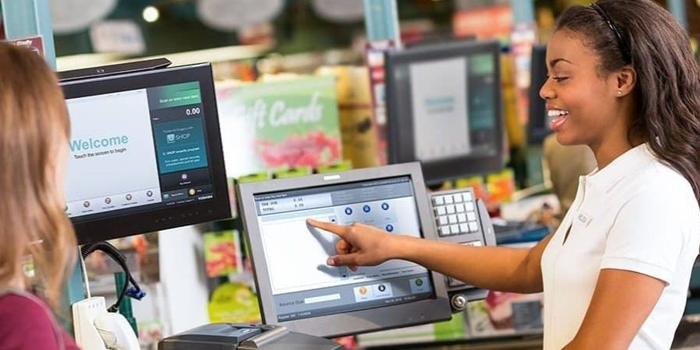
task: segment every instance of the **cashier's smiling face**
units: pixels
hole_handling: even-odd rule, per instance
[[[585,44],[585,37],[566,29],[555,31],[547,46],[547,59],[548,78],[540,90],[540,96],[545,99],[551,128],[556,132],[559,143],[566,145],[585,144],[595,150],[608,139],[626,135],[626,128],[623,118],[615,117],[615,84],[613,75],[604,76],[600,69],[600,59],[596,52]]]

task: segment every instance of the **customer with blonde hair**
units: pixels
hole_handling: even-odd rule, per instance
[[[64,211],[65,204],[63,186],[67,159],[70,128],[66,105],[55,75],[38,55],[31,51],[0,42],[0,279],[0,350],[72,350],[78,348],[70,336],[58,325],[52,311],[59,308],[62,289],[69,270],[75,262],[76,240],[72,226]],[[28,261],[42,292],[42,297],[30,293],[23,270]]]

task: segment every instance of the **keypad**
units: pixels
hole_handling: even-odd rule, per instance
[[[451,191],[448,193],[436,193],[432,195],[431,200],[438,230],[439,236],[447,236],[465,234],[479,232],[478,216],[476,212],[475,199],[470,189],[465,189],[460,191]]]

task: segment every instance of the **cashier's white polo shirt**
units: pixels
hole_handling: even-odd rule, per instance
[[[544,350],[559,350],[570,342],[579,330],[591,300],[600,270],[608,268],[638,272],[665,281],[666,285],[658,302],[632,342],[631,350],[669,349],[685,307],[691,270],[700,248],[700,210],[690,185],[680,174],[663,164],[651,154],[647,145],[643,144],[623,154],[603,169],[581,177],[576,198],[564,220],[544,251],[541,263],[544,289]],[[564,238],[569,225],[572,229],[565,243]]]

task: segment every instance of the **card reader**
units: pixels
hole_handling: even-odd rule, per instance
[[[201,326],[161,340],[158,345],[158,350],[251,350],[255,349],[266,350],[342,350],[342,345],[324,338],[288,331],[286,327],[281,326],[239,323],[215,323]]]

